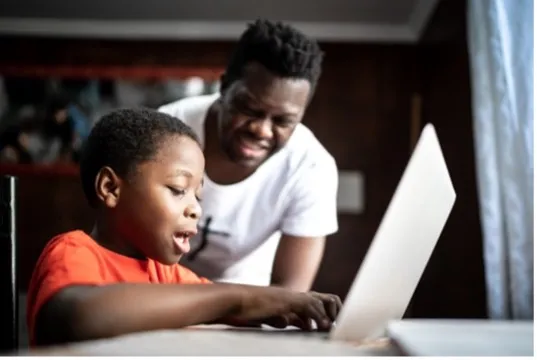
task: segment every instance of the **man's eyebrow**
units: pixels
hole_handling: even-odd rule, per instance
[[[192,178],[192,174],[188,171],[184,170],[179,170],[175,172],[174,173],[169,175],[168,178],[183,176],[184,177]]]
[[[258,101],[256,97],[248,90],[246,89],[245,91],[240,94],[242,99],[248,101],[258,103]]]
[[[250,105],[255,104],[253,109],[252,110],[256,111],[258,106],[264,106],[262,102],[261,102],[247,89],[236,97],[240,98],[238,99],[244,100],[249,104],[246,104],[250,107],[253,107]],[[299,115],[300,111],[299,109],[291,109],[291,111],[289,111],[279,114],[279,116],[288,117],[295,117]]]

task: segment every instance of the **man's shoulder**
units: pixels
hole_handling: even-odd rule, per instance
[[[205,95],[189,97],[185,98],[163,105],[158,108],[158,111],[166,113],[170,115],[178,118],[183,121],[187,121],[194,114],[200,111],[204,113],[219,96],[219,94],[212,94],[210,95]]]
[[[302,124],[299,124],[295,130],[292,136],[284,149],[287,156],[287,162],[290,170],[296,170],[316,168],[322,171],[330,171],[335,169],[337,170],[336,162],[334,158],[330,153],[309,128]]]

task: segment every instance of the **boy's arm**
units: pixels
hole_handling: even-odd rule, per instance
[[[140,284],[118,284],[102,286],[71,286],[60,291],[44,304],[37,317],[35,332],[36,346],[56,343],[78,341],[116,336],[129,333],[162,329],[180,328],[192,325],[213,322],[226,318],[234,318],[240,321],[260,321],[277,317],[290,318],[300,318],[306,328],[312,318],[320,329],[328,329],[335,318],[342,304],[337,296],[312,293],[296,293],[280,288],[228,284],[196,285]]]

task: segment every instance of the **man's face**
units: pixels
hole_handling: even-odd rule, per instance
[[[308,80],[277,77],[261,65],[256,63],[250,63],[244,69],[242,79],[236,81],[229,86],[222,95],[221,101],[222,105],[219,121],[221,146],[231,160],[245,167],[252,168],[257,167],[286,144],[298,123],[302,120],[309,98],[311,86]]]

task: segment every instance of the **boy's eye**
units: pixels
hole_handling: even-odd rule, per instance
[[[182,196],[186,194],[186,190],[174,188],[175,187],[168,186],[169,190],[171,191],[174,196]]]

